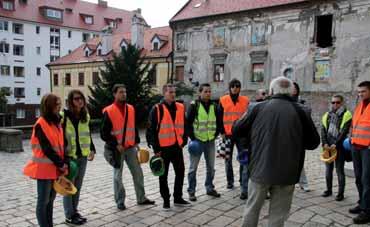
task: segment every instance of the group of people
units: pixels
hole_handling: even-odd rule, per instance
[[[241,81],[234,79],[230,81],[228,93],[220,98],[219,103],[211,100],[212,94],[211,85],[206,83],[199,85],[199,97],[191,103],[186,110],[184,103],[176,101],[176,87],[172,84],[163,85],[163,99],[153,107],[149,114],[149,126],[146,132],[146,139],[155,156],[160,157],[164,164],[164,172],[159,178],[159,188],[163,203],[163,209],[168,210],[171,206],[171,194],[168,185],[168,173],[171,162],[175,173],[174,189],[172,194],[174,206],[188,206],[192,204],[183,197],[183,185],[185,177],[185,167],[183,151],[184,145],[196,145],[198,152],[189,152],[188,197],[191,202],[196,201],[197,170],[202,154],[204,154],[206,169],[205,189],[207,195],[217,198],[222,195],[216,191],[214,183],[216,150],[214,141],[219,137],[228,147],[224,156],[227,189],[234,189],[233,148],[237,147],[237,158],[240,163],[240,199],[247,200],[242,222],[242,226],[257,226],[260,210],[266,198],[270,198],[269,226],[283,226],[291,206],[295,184],[300,182],[302,189],[308,191],[304,168],[305,150],[312,150],[320,145],[320,137],[311,117],[311,111],[299,98],[299,85],[284,77],[277,77],[270,83],[269,96],[264,89],[258,90],[256,98],[253,102],[246,96],[240,95]],[[46,94],[41,101],[41,116],[34,125],[31,141],[32,149],[32,157],[24,167],[24,174],[37,180],[37,200],[36,215],[40,227],[53,227],[53,204],[56,194],[53,188],[53,183],[59,176],[68,175],[70,160],[77,162],[78,170],[72,181],[78,190],[74,196],[65,196],[63,200],[66,223],[82,226],[87,220],[78,211],[79,196],[88,161],[92,161],[96,152],[91,136],[90,119],[86,106],[85,94],[78,90],[72,90],[68,96],[68,107],[61,112],[61,99],[53,94]],[[370,81],[359,83],[358,92],[361,101],[354,113],[353,120],[351,113],[345,108],[343,96],[337,95],[333,96],[331,102],[331,110],[322,116],[322,147],[336,147],[338,154],[335,164],[338,175],[339,188],[336,200],[340,201],[344,199],[345,178],[344,173],[345,152],[342,143],[349,136],[352,141],[352,154],[357,186],[359,193],[359,204],[349,212],[359,214],[353,221],[358,224],[370,222],[370,167],[370,109]],[[140,139],[135,119],[135,108],[127,102],[126,87],[122,84],[115,84],[112,90],[115,102],[103,109],[103,117],[100,132],[101,138],[105,142],[104,153],[105,158],[113,168],[114,199],[119,210],[125,210],[125,190],[122,180],[123,167],[126,162],[132,176],[138,205],[152,205],[156,203],[145,196],[143,172],[137,157]],[[323,194],[324,198],[332,195],[333,163],[326,165],[327,190]]]

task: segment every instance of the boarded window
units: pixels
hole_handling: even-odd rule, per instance
[[[175,80],[178,81],[184,81],[184,66],[176,66],[175,76]]]

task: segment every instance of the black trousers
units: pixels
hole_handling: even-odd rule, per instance
[[[165,202],[170,200],[170,194],[168,184],[168,176],[169,166],[171,162],[175,173],[175,179],[174,190],[173,194],[174,200],[182,199],[185,169],[182,149],[179,145],[175,145],[169,147],[161,148],[161,157],[163,158],[165,167],[165,171],[163,175],[159,177],[160,193]]]
[[[345,160],[344,149],[340,148],[338,148],[338,153],[335,162],[329,164],[325,164],[326,166],[326,181],[327,189],[328,191],[332,191],[333,172],[334,168],[334,163],[335,165],[335,166],[338,178],[338,194],[344,195],[345,185],[345,177],[344,168]]]

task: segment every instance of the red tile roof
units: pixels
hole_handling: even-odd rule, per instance
[[[101,31],[102,28],[107,25],[105,17],[108,17],[113,19],[120,18],[122,19],[122,23],[118,23],[118,29],[128,33],[131,26],[131,19],[134,13],[130,11],[109,7],[103,7],[97,4],[87,2],[79,0],[28,0],[27,4],[23,4],[16,0],[14,1],[15,7],[15,11],[9,11],[5,10],[0,7],[0,17],[5,17],[20,20],[65,27],[76,28],[93,31]],[[41,7],[63,10],[63,22],[48,19],[40,13]],[[94,15],[94,24],[90,25],[84,23],[83,19],[79,14]],[[71,13],[66,11],[67,8],[72,9]]]
[[[226,14],[236,12],[245,11],[270,7],[303,2],[308,0],[189,0],[183,7],[169,22],[172,22],[190,19],[202,17],[215,15]]]
[[[168,57],[172,50],[172,31],[167,25],[166,27],[150,28],[146,28],[144,36],[144,48],[141,54],[147,58],[157,58],[161,57],[163,58]],[[97,37],[90,40],[86,43],[74,50],[69,54],[56,60],[56,61],[49,63],[48,66],[64,65],[69,64],[84,63],[101,62],[112,58],[112,51],[108,55],[102,56],[98,56],[96,50],[97,46],[101,41],[101,37]],[[113,51],[118,54],[121,50],[120,45],[123,39],[126,42],[130,42],[131,33],[123,33],[116,30],[113,35]],[[158,51],[152,51],[152,45],[151,41],[154,35],[159,35],[162,37],[167,37],[168,41],[165,42]],[[91,55],[86,58],[84,54],[84,49],[86,45],[93,51]]]

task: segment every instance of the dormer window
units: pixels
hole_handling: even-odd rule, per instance
[[[45,16],[50,19],[55,20],[60,20],[61,22],[62,18],[62,11],[60,10],[48,8],[46,8],[45,11]]]
[[[94,19],[92,15],[80,14],[80,15],[82,18],[85,24],[86,24],[90,25],[94,23]]]
[[[20,0],[18,1],[22,4],[27,4],[27,0]]]
[[[85,57],[89,57],[91,55],[91,51],[89,47],[86,45],[84,49],[84,55]]]
[[[85,57],[88,57],[89,55],[89,51],[87,50],[85,50]]]
[[[120,45],[121,47],[121,51],[125,48],[127,48],[127,44],[125,40],[122,40]]]
[[[159,49],[159,42],[153,42],[153,49],[154,51],[158,51]]]
[[[13,11],[15,9],[14,6],[14,1],[10,0],[3,0],[2,3],[2,8],[5,10]]]
[[[107,25],[108,25],[113,28],[116,28],[117,23],[116,22],[114,19],[106,18],[104,18]]]
[[[102,55],[102,50],[100,49],[97,50],[97,55],[100,56]]]
[[[64,10],[68,13],[73,13],[73,9],[71,8],[67,8]]]

